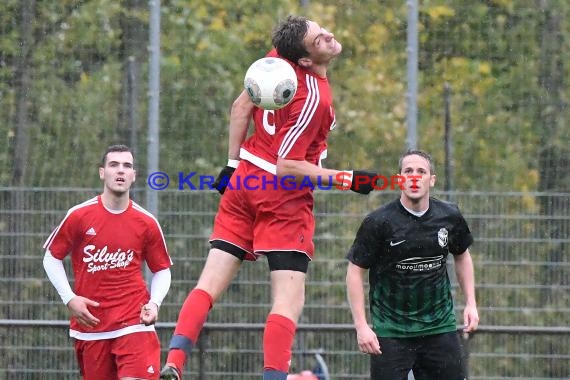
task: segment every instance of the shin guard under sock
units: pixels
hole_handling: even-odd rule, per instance
[[[187,358],[190,354],[193,347],[196,343],[202,328],[207,318],[209,311],[213,304],[213,299],[208,293],[200,289],[193,289],[186,299],[180,311],[174,333],[170,343],[168,356],[166,362],[173,364],[181,371]]]
[[[292,352],[291,351],[296,330],[296,324],[291,320],[279,314],[270,314],[267,319],[263,339],[264,363],[264,371],[270,370],[284,373],[288,372],[291,360]]]

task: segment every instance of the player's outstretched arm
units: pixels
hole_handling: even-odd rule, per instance
[[[479,323],[479,319],[476,302],[475,293],[475,289],[474,272],[472,258],[468,249],[463,254],[454,256],[455,269],[458,282],[464,294],[466,304],[463,315],[464,319],[464,332],[468,333],[476,330]]]
[[[343,171],[324,168],[306,161],[278,158],[277,163],[276,173],[279,177],[292,176],[301,181],[309,177],[312,183],[327,186],[331,185],[343,190],[350,190],[362,194],[367,194],[376,188],[377,173],[373,172],[358,170],[347,170]]]
[[[348,265],[346,278],[347,294],[350,307],[357,334],[357,341],[360,351],[364,353],[375,354],[381,354],[381,350],[378,338],[367,322],[365,308],[365,299],[364,278],[367,270],[349,262]]]

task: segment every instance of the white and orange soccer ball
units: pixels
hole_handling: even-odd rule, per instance
[[[272,57],[264,57],[251,64],[246,73],[244,80],[244,87],[250,98],[255,105],[266,110],[274,110],[282,108],[291,102],[297,90],[297,76],[292,66],[286,61],[280,58]]]

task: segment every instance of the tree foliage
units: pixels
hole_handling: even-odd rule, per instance
[[[276,22],[289,14],[304,14],[335,33],[344,50],[329,70],[329,78],[333,88],[338,126],[330,135],[327,166],[338,168],[371,168],[388,176],[397,170],[397,158],[406,146],[407,82],[407,3],[400,0],[338,0],[334,2],[309,1],[306,8],[291,0],[163,0],[161,14],[160,169],[176,179],[178,171],[215,175],[226,162],[229,107],[242,88],[243,75],[248,65],[270,49],[271,31]],[[570,74],[568,47],[570,5],[564,0],[421,0],[419,14],[419,147],[434,154],[438,176],[443,178],[445,101],[444,86],[451,88],[450,118],[452,127],[454,182],[456,190],[540,191],[568,191],[569,130],[567,126],[569,89],[565,80]],[[136,145],[140,187],[145,187],[147,97],[149,11],[144,0],[25,0],[0,1],[0,163],[0,186],[100,187],[95,168],[106,145],[119,142]],[[495,235],[488,236],[486,258],[495,262],[515,260],[564,262],[564,219],[528,221],[522,227],[518,218],[498,219],[473,229],[510,236],[526,235],[553,239],[551,244],[530,245],[523,251],[519,245],[492,243]],[[375,193],[364,202],[356,197],[332,203],[316,203],[318,213],[342,214],[344,218],[320,218],[317,234],[325,258],[343,258],[345,247],[327,242],[332,235],[349,241],[360,221],[354,217],[389,193]],[[190,218],[183,212],[164,228],[174,236],[168,244],[185,255],[205,251],[206,240],[188,242],[187,235],[206,236],[211,227],[209,215],[218,198],[200,196],[187,205],[175,196],[162,201],[170,211],[187,206],[204,218]],[[552,205],[531,195],[516,203],[471,202],[468,208],[473,215],[496,214],[567,215],[567,200]],[[481,291],[488,305],[508,308],[513,306],[509,288],[498,291],[489,287]],[[33,224],[23,215],[13,215],[13,227],[0,223],[0,229],[21,237]],[[523,297],[536,307],[563,304],[565,295],[538,297],[529,291]],[[532,278],[550,279],[553,268],[520,271],[520,283]],[[481,277],[494,284],[505,278],[504,267],[489,267]],[[499,323],[524,324],[535,316],[507,312]],[[16,211],[30,201],[15,190],[7,203]],[[190,260],[181,265],[185,276],[197,277],[195,261]],[[127,97],[136,99],[137,118],[128,120]],[[346,298],[340,290],[326,300],[338,306]],[[314,319],[345,318],[327,310]],[[338,268],[332,261],[320,271],[337,274]],[[11,245],[11,254],[38,249]],[[558,313],[550,319],[530,321],[538,325],[555,323]],[[22,177],[15,181],[14,168],[23,163]],[[182,289],[175,300],[182,302],[188,289]],[[126,78],[135,73],[136,87]],[[563,274],[553,281],[565,284]],[[307,297],[320,297],[318,289]]]
[[[329,5],[314,1],[302,10],[295,1],[199,1],[172,0],[163,2],[161,22],[161,85],[160,142],[161,168],[173,172],[191,170],[215,173],[225,160],[228,113],[232,101],[241,89],[242,74],[251,62],[268,51],[273,24],[290,13],[303,13],[330,29],[343,45],[343,53],[330,70],[330,80],[334,89],[339,128],[331,134],[329,167],[368,167],[391,173],[397,157],[406,146],[406,50],[407,6],[402,1],[339,1]],[[548,174],[548,167],[567,164],[568,129],[565,124],[566,107],[552,107],[541,99],[564,104],[568,90],[562,83],[553,95],[544,84],[545,62],[558,62],[565,74],[567,70],[567,25],[563,22],[550,34],[563,40],[557,49],[544,44],[544,31],[547,14],[567,15],[569,8],[565,2],[548,2],[548,7],[537,13],[535,1],[454,1],[423,1],[420,7],[419,146],[432,152],[438,163],[443,163],[443,86],[448,83],[452,91],[451,116],[456,188],[463,189],[537,190],[540,177]],[[128,17],[148,26],[148,9],[133,1],[67,1],[53,2],[35,1],[31,58],[32,85],[26,93],[30,141],[27,172],[22,184],[41,186],[82,186],[98,184],[83,172],[95,164],[103,145],[128,138],[121,115],[124,99],[125,53],[123,37],[128,34]],[[9,174],[17,152],[12,151],[16,134],[16,77],[21,41],[18,1],[2,2],[0,96],[5,107],[0,111],[4,169],[0,177],[1,183],[10,184]],[[147,41],[139,41],[140,73],[138,91],[139,171],[145,166]],[[540,145],[557,146],[557,153],[548,161],[538,160]],[[539,119],[548,109],[555,113],[547,127]],[[550,186],[559,190],[568,185],[567,173],[564,179]]]

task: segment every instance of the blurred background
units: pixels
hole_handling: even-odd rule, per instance
[[[165,350],[181,303],[194,285],[208,249],[208,238],[220,195],[214,191],[177,190],[178,174],[191,172],[215,176],[226,162],[229,107],[242,88],[246,67],[269,50],[272,26],[289,14],[304,14],[335,34],[344,51],[328,71],[334,93],[337,127],[329,136],[329,155],[324,165],[337,168],[371,168],[387,175],[397,172],[398,156],[410,145],[429,151],[436,160],[436,196],[458,203],[476,239],[473,247],[481,328],[465,341],[471,379],[570,379],[570,175],[569,84],[570,3],[565,0],[489,0],[359,1],[203,0],[199,1],[87,0],[79,1],[3,0],[0,5],[0,295],[0,378],[58,379],[79,378],[71,343],[67,335],[67,311],[42,270],[43,242],[70,207],[102,191],[96,168],[102,153],[109,144],[124,143],[135,148],[138,180],[132,193],[134,200],[155,213],[161,222],[174,263],[172,287],[161,309],[158,331]],[[293,371],[312,368],[317,351],[326,360],[332,379],[365,379],[368,375],[368,356],[359,354],[344,289],[345,254],[364,215],[399,195],[391,191],[377,192],[367,197],[332,191],[317,191],[315,211],[317,216],[316,259],[309,269],[306,304],[294,350]],[[193,357],[188,367],[193,379],[259,379],[261,362],[261,331],[269,305],[267,264],[263,261],[244,266],[239,277],[212,312],[200,344],[200,354]],[[168,190],[151,190],[145,178],[154,169],[165,173],[172,179]],[[462,294],[457,291],[457,314],[461,318]],[[417,45],[410,44],[410,30],[417,39]],[[409,25],[412,14],[417,14],[417,24]],[[413,123],[416,141],[410,136]]]

